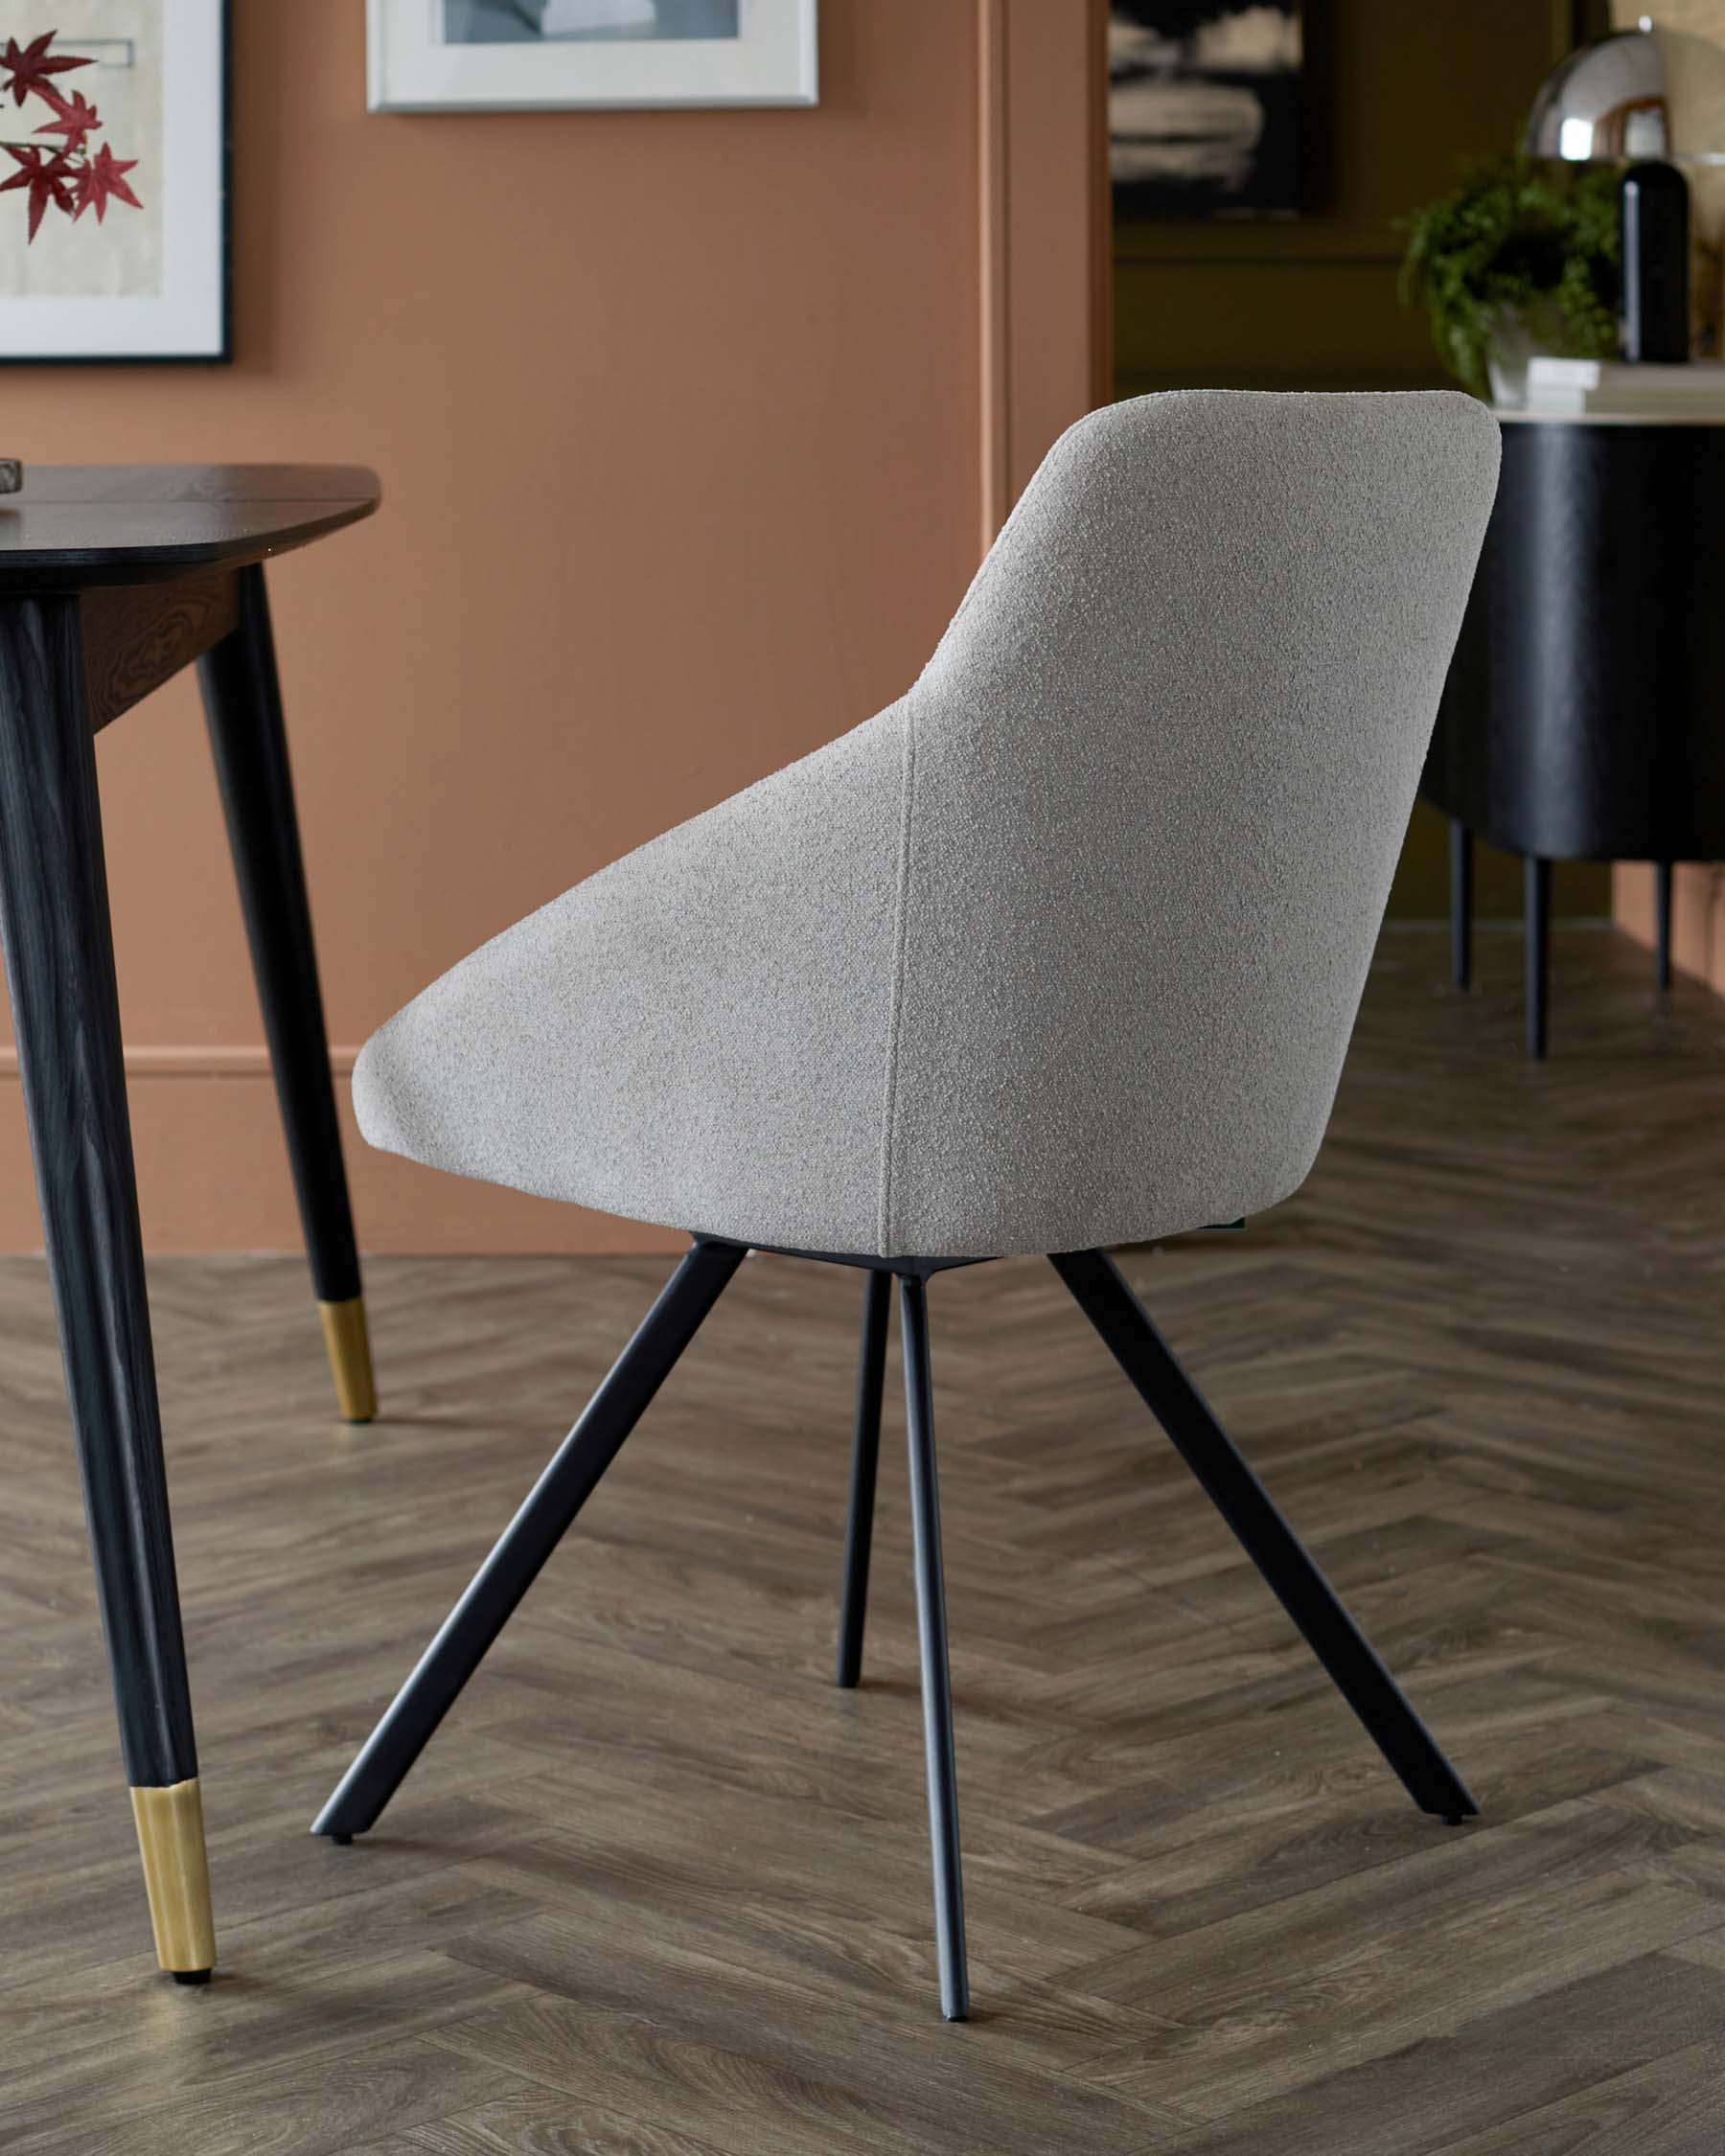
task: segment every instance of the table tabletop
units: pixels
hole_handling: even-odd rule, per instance
[[[1536,408],[1492,405],[1493,414],[1502,424],[1526,426],[1642,428],[1654,427],[1725,427],[1725,404],[1713,402],[1700,409],[1623,410],[1609,410],[1574,413]]]
[[[154,582],[203,566],[243,566],[290,549],[370,515],[380,503],[380,486],[376,474],[361,467],[325,465],[26,466],[21,492],[0,497],[0,592],[64,590],[87,585]]]

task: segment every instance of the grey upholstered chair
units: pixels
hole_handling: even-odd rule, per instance
[[[1326,1121],[1495,487],[1498,429],[1482,405],[1456,394],[1292,396],[1191,392],[1126,401],[1084,419],[1050,450],[916,685],[877,718],[594,875],[458,964],[377,1032],[356,1067],[356,1105],[370,1141],[438,1168],[690,1230],[694,1245],[314,1824],[339,1842],[370,1827],[750,1247],[781,1250],[868,1269],[839,1678],[856,1682],[890,1275],[900,1284],[942,2008],[962,2018],[967,1986],[925,1295],[931,1273],[1006,1253],[1046,1252],[1422,1808],[1456,1820],[1474,1802],[1099,1248],[1238,1219],[1286,1199],[1311,1168]]]

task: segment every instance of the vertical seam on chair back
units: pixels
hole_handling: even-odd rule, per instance
[[[908,914],[908,898],[911,862],[915,753],[916,704],[914,699],[907,700],[895,921],[894,926],[890,1013],[886,1044],[879,1187],[878,1255],[889,1255],[894,1158],[896,1142],[896,1088]]]

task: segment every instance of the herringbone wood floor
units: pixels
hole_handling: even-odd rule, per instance
[[[207,1992],[174,1990],[151,1974],[41,1269],[0,1265],[0,2147],[11,2153],[732,2156],[959,2150],[1336,2156],[1648,2156],[1725,2145],[1725,1009],[1690,988],[1658,1016],[1641,955],[1600,931],[1560,940],[1553,1063],[1518,1060],[1514,942],[1486,936],[1479,998],[1448,998],[1438,936],[1392,933],[1375,970],[1328,1147],[1305,1193],[1261,1222],[1127,1257],[1128,1273],[1483,1798],[1482,1822],[1451,1831],[1414,1812],[1052,1278],[1034,1261],[943,1276],[931,1291],[977,2020],[954,2030],[935,2017],[899,1400],[891,1394],[865,1686],[828,1686],[859,1278],[772,1258],[748,1265],[375,1837],[340,1851],[305,1835],[317,1803],[665,1273],[654,1261],[390,1261],[370,1271],[386,1419],[366,1432],[336,1426],[297,1263],[165,1262],[151,1273],[224,1962]]]

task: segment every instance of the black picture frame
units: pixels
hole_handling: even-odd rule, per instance
[[[1303,208],[1301,160],[1304,0],[1273,0],[1247,10],[1230,0],[1114,0],[1110,7],[1109,127],[1111,188],[1115,216],[1120,223],[1291,219]]]

